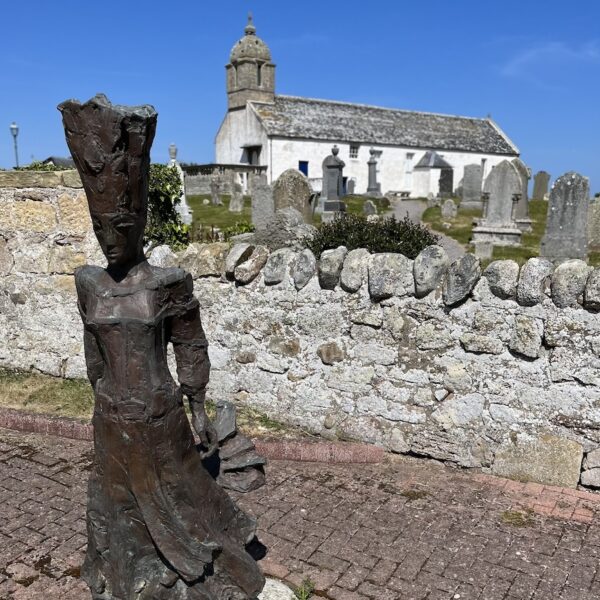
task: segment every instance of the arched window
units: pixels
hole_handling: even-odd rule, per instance
[[[258,63],[257,74],[257,83],[258,87],[261,87],[262,85],[262,63]]]

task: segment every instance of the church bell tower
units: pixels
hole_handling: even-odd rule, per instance
[[[251,13],[244,31],[245,35],[233,46],[230,56],[230,61],[226,66],[228,105],[228,111],[245,108],[247,100],[264,103],[273,103],[275,92],[275,66],[271,61],[271,54],[267,44],[256,35],[256,30]]]

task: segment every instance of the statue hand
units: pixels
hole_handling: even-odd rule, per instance
[[[217,450],[218,446],[217,432],[207,415],[204,408],[204,404],[191,403],[192,417],[192,426],[199,437],[201,446],[205,449],[199,452],[201,459],[209,457]]]

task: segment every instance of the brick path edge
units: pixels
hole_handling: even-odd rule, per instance
[[[341,463],[361,464],[368,463],[379,463],[385,458],[386,452],[381,448],[368,444],[344,442],[320,442],[289,440],[274,440],[254,439],[257,451],[267,459],[306,462]],[[27,433],[33,433],[49,435],[77,440],[89,441],[93,440],[93,425],[75,419],[37,414],[12,409],[0,408],[0,428],[10,429]]]

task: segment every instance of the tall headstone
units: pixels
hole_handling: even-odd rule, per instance
[[[557,179],[553,185],[550,194],[546,231],[541,243],[541,255],[551,260],[582,259],[587,258],[588,248],[587,220],[590,202],[589,197],[589,180],[576,172],[568,172]]]
[[[252,185],[251,214],[251,218],[256,231],[261,231],[267,228],[268,223],[273,219],[275,212],[275,208],[272,187],[268,184],[266,175],[259,175],[254,177]]]
[[[439,194],[440,198],[450,198],[453,194],[453,168],[440,168],[440,174],[438,184]]]
[[[210,181],[210,185],[211,205],[221,205],[223,204],[222,200],[220,196],[220,185],[218,180],[213,176]]]
[[[243,209],[244,202],[242,185],[238,182],[234,182],[232,186],[230,199],[229,210],[230,212],[241,213]]]
[[[481,164],[471,164],[465,166],[464,171],[462,187],[461,204],[463,208],[483,208],[482,195],[482,168]]]
[[[282,173],[273,185],[273,196],[275,212],[290,207],[294,208],[303,215],[303,218],[306,223],[312,223],[312,208],[310,202],[312,191],[310,184],[306,176],[296,169],[288,169]]]
[[[355,189],[356,181],[354,178],[350,178],[347,182],[347,191],[348,195],[352,195],[355,194]]]
[[[534,184],[533,191],[532,200],[544,200],[548,192],[548,188],[550,179],[550,174],[544,171],[538,171],[534,177]]]
[[[180,216],[183,223],[188,225],[192,223],[193,218],[192,213],[186,199],[185,188],[185,175],[180,165],[177,160],[177,146],[173,143],[169,145],[169,156],[170,158],[168,166],[173,167],[177,170],[181,181],[181,193],[179,201],[175,206],[175,209]]]
[[[323,180],[321,197],[319,203],[319,210],[322,214],[322,220],[326,222],[332,220],[337,213],[347,212],[345,204],[341,199],[343,192],[343,169],[345,166],[345,162],[338,157],[339,148],[334,144],[331,154],[325,158],[322,164],[323,172]]]
[[[494,167],[486,179],[484,186],[484,216],[473,230],[473,242],[491,242],[496,245],[514,245],[519,243],[521,238],[521,230],[517,228],[514,216],[515,206],[519,199],[522,192],[522,183],[516,168],[508,160],[504,160]]]
[[[368,163],[368,180],[367,195],[375,197],[381,197],[381,184],[377,182],[377,162],[374,148],[371,148],[369,152],[370,152],[370,157]]]
[[[376,204],[372,201],[372,200],[368,199],[364,202],[363,207],[363,214],[366,216],[377,215],[377,212],[378,213]]]
[[[512,160],[512,164],[517,171],[521,184],[521,193],[515,207],[514,217],[518,228],[522,231],[531,231],[532,220],[529,217],[529,208],[528,189],[530,176],[530,169],[518,158]]]

